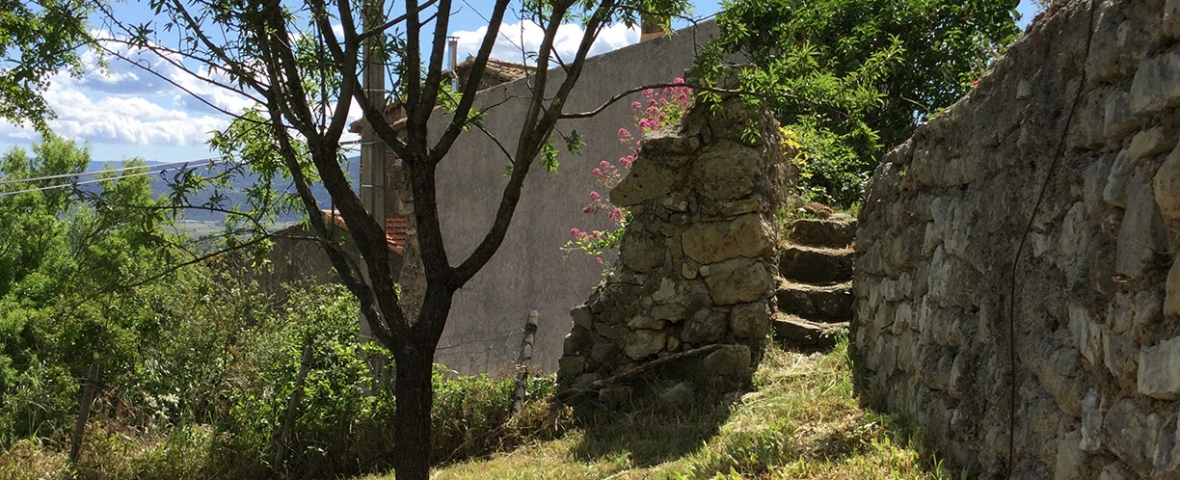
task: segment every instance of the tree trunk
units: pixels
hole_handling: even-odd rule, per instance
[[[433,348],[425,345],[413,345],[414,341],[410,340],[395,356],[396,379],[395,383],[396,405],[394,424],[394,434],[396,451],[394,461],[397,480],[428,480],[430,468],[431,438],[431,415],[433,396],[432,384]]]

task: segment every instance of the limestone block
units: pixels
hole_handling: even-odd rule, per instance
[[[573,354],[581,351],[592,344],[593,340],[593,335],[585,328],[575,326],[571,331],[564,339],[563,344],[563,352],[569,354]]]
[[[1055,350],[1044,352],[1047,357],[1046,361],[1036,362],[1029,366],[1044,388],[1052,397],[1061,411],[1075,417],[1081,417],[1083,413],[1083,402],[1086,389],[1084,384],[1078,381],[1079,367],[1078,363],[1079,355],[1076,349],[1060,347]]]
[[[700,223],[689,226],[682,235],[683,249],[687,256],[702,264],[710,264],[739,257],[757,258],[770,255],[774,248],[774,238],[773,227],[764,221],[755,213],[740,216],[729,222],[712,222]]]
[[[1080,433],[1079,447],[1084,450],[1090,452],[1096,452],[1100,450],[1102,446],[1102,433],[1105,402],[1096,389],[1090,389],[1087,393],[1083,400],[1083,412]]]
[[[959,352],[954,358],[951,367],[947,384],[947,393],[953,398],[961,400],[966,398],[971,383],[970,379],[974,377],[973,372],[969,372],[969,367],[966,363],[966,356],[963,352]]]
[[[714,375],[731,375],[744,374],[748,372],[752,365],[752,354],[750,348],[744,345],[726,345],[720,349],[706,356],[702,362],[702,367],[707,374]]]
[[[1129,93],[1120,91],[1108,96],[1104,112],[1104,133],[1107,138],[1113,141],[1120,140],[1138,129],[1140,125],[1140,120],[1131,114]]]
[[[676,297],[676,282],[669,278],[662,278],[658,290],[652,294],[652,300],[658,304],[666,304],[674,298]]]
[[[1171,400],[1180,397],[1180,337],[1174,337],[1163,341],[1157,345],[1148,347],[1143,347],[1140,351],[1138,374],[1138,393],[1156,398]]]
[[[1104,418],[1103,425],[1103,442],[1111,452],[1142,476],[1148,476],[1151,471],[1157,445],[1157,439],[1160,428],[1164,422],[1158,414],[1147,412],[1130,398],[1124,398],[1113,405]]]
[[[1134,390],[1137,379],[1139,360],[1139,347],[1132,330],[1121,333],[1115,333],[1108,331],[1102,336],[1103,360],[1105,366],[1121,387]]]
[[[737,338],[761,338],[769,331],[771,319],[771,311],[768,302],[763,301],[737,305],[734,306],[730,314],[730,330]]]
[[[1152,478],[1159,478],[1177,471],[1177,467],[1180,466],[1180,429],[1177,428],[1178,424],[1177,414],[1173,414],[1162,426],[1157,438],[1157,446],[1153,461]]]
[[[585,304],[580,304],[569,311],[572,318],[574,325],[588,330],[588,329],[592,328],[593,319],[593,315],[591,312],[589,307]]]
[[[591,359],[598,363],[606,364],[615,362],[619,353],[619,346],[611,342],[599,342],[592,347],[591,354]]]
[[[720,340],[724,334],[727,326],[725,315],[708,309],[703,309],[693,314],[685,323],[683,330],[681,334],[681,338],[684,342],[702,344],[714,343]]]
[[[642,329],[657,330],[662,329],[665,325],[664,320],[658,319],[643,315],[637,315],[630,318],[627,322],[628,327],[635,329]]]
[[[1100,365],[1102,361],[1102,330],[1086,307],[1073,302],[1069,307],[1069,326],[1076,348],[1091,365]]]
[[[760,172],[761,155],[759,151],[736,142],[722,141],[701,153],[699,159],[694,163],[690,179],[691,184],[701,196],[716,201],[732,200],[746,196],[753,192],[755,181],[759,176]]]
[[[635,330],[628,338],[624,349],[624,353],[633,360],[639,360],[655,354],[664,349],[666,338],[665,332],[653,330]]]
[[[1128,189],[1126,209],[1119,231],[1116,256],[1116,272],[1131,278],[1139,278],[1154,259],[1157,253],[1167,252],[1166,240],[1163,235],[1164,231],[1159,209],[1149,187],[1137,171]]]
[[[1168,274],[1166,282],[1165,298],[1163,308],[1164,315],[1175,316],[1180,315],[1180,261],[1174,260]]]
[[[1103,192],[1103,200],[1114,206],[1121,207],[1125,207],[1126,203],[1128,184],[1135,172],[1135,167],[1128,151],[1122,151],[1116,157],[1108,175]]]
[[[1176,147],[1157,171],[1153,181],[1155,200],[1163,217],[1171,220],[1180,219],[1180,147]]]
[[[1053,480],[1080,480],[1088,478],[1085,474],[1084,468],[1089,456],[1086,452],[1079,447],[1081,436],[1079,431],[1075,430],[1062,435],[1057,442]]]
[[[716,305],[727,305],[751,302],[771,295],[774,284],[771,273],[762,263],[746,259],[736,259],[709,266],[709,274],[705,279],[711,297]]]
[[[651,151],[685,155],[693,152],[700,147],[700,140],[698,136],[694,135],[685,135],[681,133],[679,126],[669,126],[657,130],[648,132],[643,135],[643,149],[646,151]]]
[[[628,228],[628,239],[620,245],[620,258],[624,266],[640,273],[647,273],[665,264],[665,253],[666,249],[660,235]]]
[[[1163,127],[1158,127],[1143,131],[1138,133],[1133,137],[1130,145],[1127,150],[1133,162],[1143,158],[1167,152],[1171,150],[1176,144],[1176,139],[1172,136],[1166,134]]]
[[[626,207],[637,205],[646,201],[663,197],[672,191],[674,187],[683,183],[683,176],[678,170],[665,167],[657,162],[642,156],[633,163],[629,172],[609,194],[611,203],[617,206]]]
[[[1106,465],[1099,474],[1098,480],[1138,480],[1139,477],[1133,472],[1129,471],[1123,463],[1116,461]]]
[[[1083,253],[1088,251],[1091,241],[1085,204],[1077,201],[1069,210],[1062,222],[1056,250],[1055,263],[1065,274],[1067,278],[1083,279],[1088,268],[1087,258]]]
[[[664,320],[674,323],[677,323],[687,318],[692,308],[688,303],[672,303],[670,304],[656,306],[651,309],[651,314],[655,319]],[[694,302],[701,304],[706,302]]]
[[[1122,334],[1131,328],[1134,324],[1133,301],[1131,295],[1125,292],[1118,292],[1108,306],[1107,322],[1110,327],[1110,333],[1115,334]]]
[[[1173,107],[1180,105],[1180,83],[1174,80],[1180,77],[1180,53],[1170,52],[1143,61],[1135,74],[1130,91],[1130,105],[1132,114],[1138,116],[1152,115],[1160,112],[1166,108]]]
[[[564,379],[572,379],[582,374],[586,364],[586,359],[581,356],[563,356],[558,361],[559,364],[557,376]]]
[[[1160,34],[1173,38],[1180,38],[1180,0],[1167,0],[1164,9]]]
[[[1154,287],[1138,292],[1134,298],[1134,308],[1132,316],[1133,321],[1133,325],[1141,331],[1147,327],[1162,320],[1163,312],[1164,292],[1159,289]]]

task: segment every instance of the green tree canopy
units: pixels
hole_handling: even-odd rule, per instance
[[[39,131],[47,132],[45,121],[54,115],[42,96],[49,85],[49,77],[65,68],[75,75],[82,73],[77,48],[89,40],[85,25],[88,8],[83,0],[0,0],[0,116],[13,123],[31,122]]]

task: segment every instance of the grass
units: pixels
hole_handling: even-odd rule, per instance
[[[810,354],[770,348],[752,380],[753,390],[740,395],[705,389],[692,404],[680,407],[667,406],[656,400],[638,400],[621,408],[579,413],[579,424],[554,441],[532,441],[519,449],[486,458],[437,467],[432,477],[438,480],[499,479],[681,479],[714,478],[801,479],[949,479],[936,460],[914,448],[913,436],[892,419],[860,408],[854,398],[845,342],[831,352]],[[370,480],[394,480],[392,475],[366,477]]]

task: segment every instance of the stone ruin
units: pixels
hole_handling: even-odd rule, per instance
[[[692,108],[679,125],[648,133],[629,174],[610,193],[611,202],[630,210],[633,219],[626,227],[612,275],[594,290],[587,302],[572,309],[573,327],[564,342],[564,353],[559,362],[558,380],[566,388],[596,388],[606,379],[644,364],[707,346],[715,346],[700,359],[699,370],[709,376],[749,374],[764,345],[774,315],[779,229],[777,217],[797,174],[780,140],[777,121],[765,110],[754,111],[735,98],[729,98],[715,111],[699,105]],[[757,140],[743,141],[743,132],[752,127],[759,131]]]
[[[917,424],[957,478],[1092,479],[1180,478],[1180,261],[1180,146],[1180,0],[1055,2],[980,80],[975,90],[915,132],[914,137],[885,156],[868,186],[856,241],[856,310],[850,347],[863,400]]]

